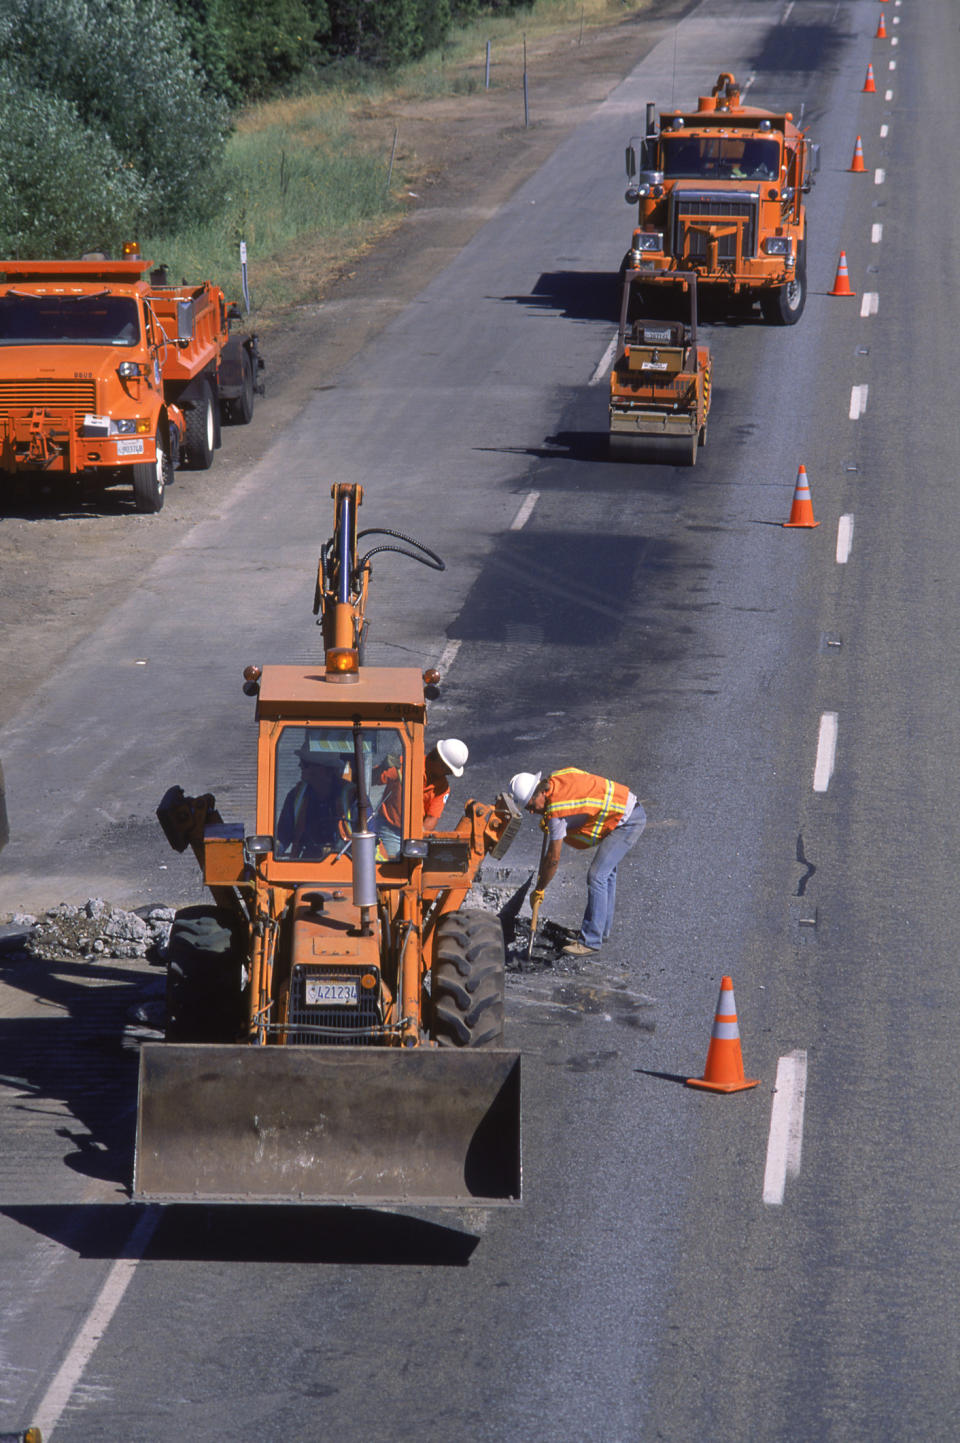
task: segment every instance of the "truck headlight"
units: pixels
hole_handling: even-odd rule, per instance
[[[115,420],[112,424],[112,429],[115,434],[122,435],[136,434],[137,428],[137,424],[135,419],[121,419]]]
[[[789,259],[792,258],[792,238],[785,236],[767,236],[762,243],[762,249],[766,254],[783,256]]]
[[[663,232],[656,232],[636,231],[633,237],[633,250],[639,252],[658,252],[663,250]]]

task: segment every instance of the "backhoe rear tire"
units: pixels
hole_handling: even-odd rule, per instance
[[[173,1042],[234,1042],[242,1031],[246,1008],[242,989],[243,953],[231,928],[229,914],[213,906],[204,905],[181,909],[174,919],[168,943],[166,1040]]]
[[[502,1044],[504,1019],[505,951],[502,927],[497,915],[479,910],[466,909],[442,916],[437,925],[431,981],[432,1038],[442,1047],[494,1047]]]

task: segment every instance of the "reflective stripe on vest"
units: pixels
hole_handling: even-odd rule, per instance
[[[550,787],[544,813],[546,818],[567,818],[587,814],[588,821],[575,831],[568,830],[564,840],[575,848],[588,848],[596,845],[619,824],[625,814],[629,797],[629,787],[576,768],[564,768],[549,775]]]

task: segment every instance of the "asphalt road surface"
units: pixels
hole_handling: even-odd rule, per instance
[[[0,1104],[0,1425],[40,1424],[57,1443],[274,1438],[395,1440],[946,1440],[958,1436],[958,1076],[955,1063],[958,785],[957,398],[953,358],[958,266],[947,106],[960,64],[956,7],[893,1],[884,10],[866,0],[703,0],[278,441],[217,512],[176,544],[0,737],[13,821],[0,902],[8,908],[42,877],[57,896],[105,896],[129,905],[200,898],[192,863],[165,851],[152,812],[167,784],[216,792],[223,816],[252,823],[252,709],[238,686],[246,662],[313,659],[312,571],[330,524],[330,481],[362,480],[365,520],[418,535],[448,561],[442,576],[384,557],[373,582],[371,663],[445,664],[431,732],[464,736],[472,751],[462,796],[493,797],[514,771],[579,764],[630,783],[645,803],[650,826],[623,869],[611,944],[581,968],[540,967],[509,979],[507,1042],[524,1053],[524,1203],[522,1208],[415,1216],[371,1210],[138,1208],[127,1202],[139,1000],[158,986],[149,966],[4,967],[0,1020],[6,1082]],[[630,231],[620,159],[648,101],[687,103],[723,71],[734,70],[753,103],[801,112],[823,152],[810,207],[810,298],[799,326],[779,330],[745,318],[708,327],[716,374],[709,442],[695,470],[610,464],[605,455],[606,389],[598,370],[614,329],[616,269]],[[733,976],[750,1091],[723,1098],[678,1085],[702,1069],[721,975]],[[583,896],[583,861],[569,854],[543,914],[575,926]],[[784,530],[799,465],[810,479],[817,529]],[[853,299],[830,296],[841,249],[849,260]],[[508,861],[532,865],[539,842],[529,826]],[[867,171],[848,171],[859,134]]]

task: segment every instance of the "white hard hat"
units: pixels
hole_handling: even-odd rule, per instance
[[[444,765],[452,775],[459,778],[462,774],[469,756],[468,748],[461,740],[454,738],[440,740],[436,745],[435,749]]]
[[[521,807],[525,807],[532,797],[541,779],[542,773],[521,772],[512,777],[510,783],[510,792],[515,802]]]

